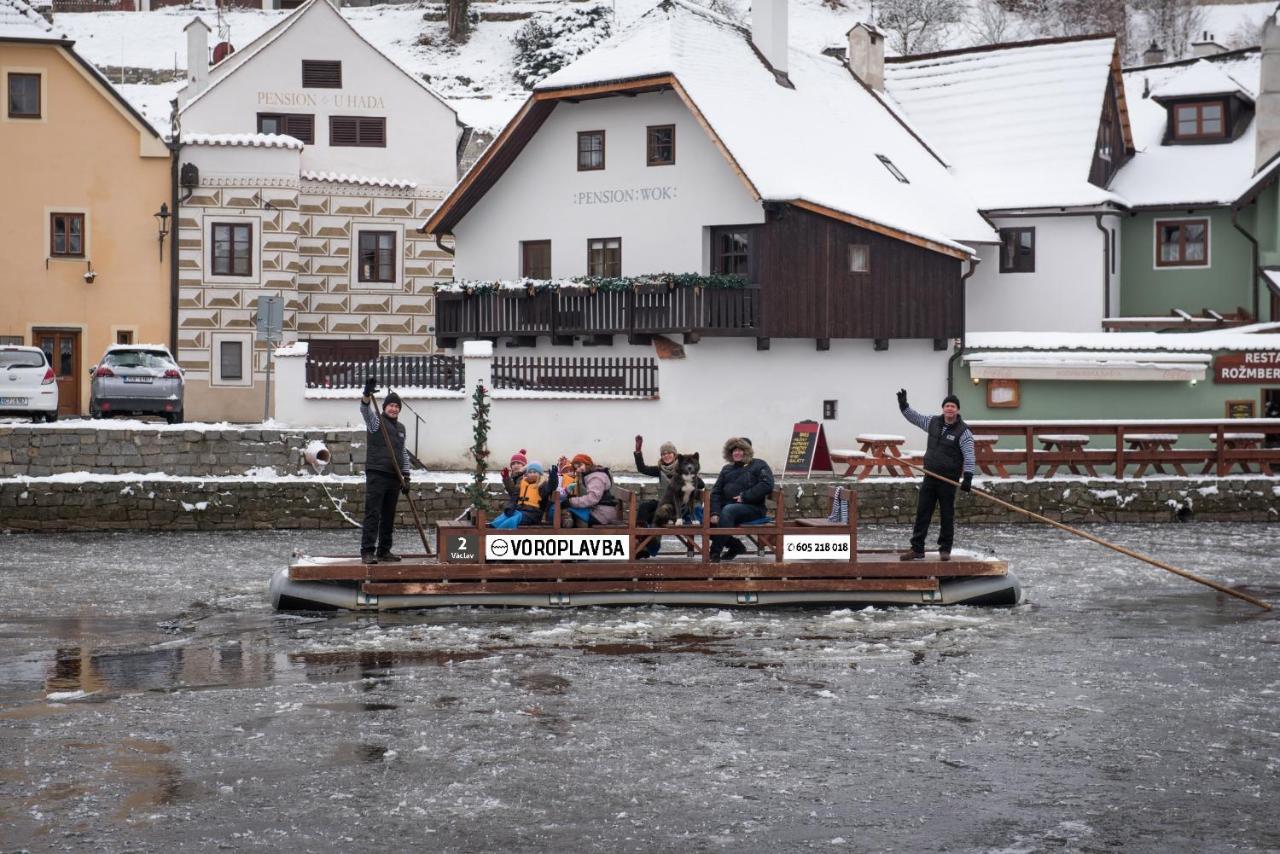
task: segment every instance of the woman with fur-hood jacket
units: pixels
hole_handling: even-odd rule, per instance
[[[774,489],[774,479],[770,467],[762,460],[755,458],[750,440],[744,437],[732,437],[725,442],[723,452],[727,464],[722,468],[711,491],[711,525],[719,527],[733,527],[762,518],[766,515],[765,501]],[[737,557],[746,549],[735,536],[712,537],[710,558],[715,561]]]

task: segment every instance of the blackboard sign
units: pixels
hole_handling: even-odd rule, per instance
[[[807,477],[814,471],[833,471],[829,450],[822,423],[808,420],[795,423],[788,450],[785,470],[786,474],[800,474]]]

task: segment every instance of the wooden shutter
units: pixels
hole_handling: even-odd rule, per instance
[[[359,144],[358,127],[358,120],[353,117],[330,116],[330,136],[329,145],[334,146],[354,146]]]
[[[342,88],[342,70],[340,61],[302,60],[302,87],[307,88]]]
[[[306,114],[292,114],[283,116],[283,123],[284,133],[297,139],[306,144],[314,144],[314,116]]]

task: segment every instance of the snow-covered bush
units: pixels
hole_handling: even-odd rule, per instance
[[[568,64],[594,47],[610,35],[612,14],[608,6],[598,5],[585,8],[568,8],[549,16],[539,16],[531,19],[512,36],[516,51],[514,74],[518,82],[526,88],[531,88],[543,78]]]

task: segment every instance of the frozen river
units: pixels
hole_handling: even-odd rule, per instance
[[[266,580],[298,546],[317,554],[352,551],[353,532],[0,536],[0,850],[549,851],[1255,852],[1280,851],[1280,617],[1046,528],[963,528],[962,541],[1007,557],[1027,588],[1028,604],[1014,608],[745,611],[649,608],[552,611],[454,609],[378,616],[276,616],[266,602]],[[1271,600],[1280,600],[1280,525],[1099,526],[1096,533]],[[868,528],[863,546],[897,545],[903,530]]]

